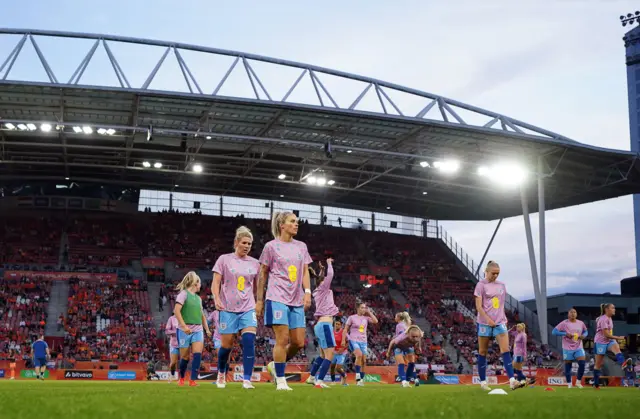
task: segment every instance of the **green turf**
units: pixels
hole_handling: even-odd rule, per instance
[[[276,392],[272,385],[263,384],[249,392],[241,389],[239,384],[229,384],[226,390],[219,390],[209,382],[201,382],[198,388],[182,388],[163,382],[116,382],[14,381],[2,380],[0,384],[0,418],[12,419],[25,418],[134,418],[138,419],[185,418],[310,418],[407,418],[424,417],[441,418],[508,417],[514,419],[527,418],[566,419],[577,418],[627,418],[640,417],[640,389],[604,388],[597,392],[591,388],[575,389],[556,388],[556,392],[545,392],[543,387],[521,389],[504,396],[490,396],[475,386],[444,386],[424,385],[418,388],[403,389],[397,386],[371,384],[363,388],[352,386],[347,388],[337,387],[322,391],[306,385],[293,385],[294,392]]]

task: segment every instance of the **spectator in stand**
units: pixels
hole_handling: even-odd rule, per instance
[[[291,212],[275,212],[272,219],[272,232],[274,239],[266,244],[260,258],[261,268],[257,290],[256,312],[259,317],[265,311],[265,326],[272,327],[276,337],[276,344],[273,351],[274,362],[269,364],[269,370],[277,384],[277,390],[292,391],[286,382],[285,369],[287,360],[293,358],[304,345],[305,339],[305,318],[304,311],[310,307],[311,303],[310,279],[308,266],[312,261],[305,243],[294,239],[298,232],[298,220],[296,215]],[[264,307],[264,297],[266,287],[266,307]]]

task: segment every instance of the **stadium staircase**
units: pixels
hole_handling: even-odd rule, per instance
[[[63,265],[66,265],[68,261],[68,254],[66,254],[65,249],[68,249],[68,244],[69,242],[67,233],[63,231],[61,236],[60,243],[59,253],[58,268]]]
[[[159,311],[158,303],[160,292],[161,287],[162,283],[157,283],[148,283],[148,292],[150,303],[150,307],[152,314],[153,323],[157,330],[158,329],[163,330],[167,320],[170,316],[171,309],[171,305],[168,301],[165,306],[163,311]]]
[[[475,319],[476,315],[466,306],[463,303],[456,299],[443,299],[442,302],[445,305],[455,305],[456,307],[456,311],[460,312],[465,318],[474,319]]]
[[[403,293],[398,290],[394,289],[390,289],[389,294],[392,299],[401,307],[404,309],[407,305],[408,304],[408,300],[406,298]]]
[[[58,330],[57,321],[61,313],[66,314],[68,306],[69,286],[68,281],[54,281],[51,291],[47,311],[47,320],[45,328],[45,336],[61,337],[64,336],[65,331],[63,327],[59,332]]]

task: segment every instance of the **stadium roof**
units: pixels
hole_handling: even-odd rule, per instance
[[[388,212],[433,219],[489,220],[522,214],[519,188],[503,188],[476,172],[483,165],[517,164],[529,170],[527,193],[533,206],[537,201],[536,176],[546,177],[546,209],[560,208],[640,192],[637,154],[588,146],[515,119],[440,96],[365,77],[294,62],[242,53],[177,43],[101,35],[30,30],[0,29],[0,182],[48,180],[120,184],[128,186],[274,199]],[[308,184],[309,176],[333,181],[323,187]],[[457,173],[446,173],[446,162],[456,160],[461,166]],[[154,162],[162,162],[162,168],[153,167]],[[202,173],[192,170],[199,163]],[[326,151],[327,143],[331,148],[331,158]]]

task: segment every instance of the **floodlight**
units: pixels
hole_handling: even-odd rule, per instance
[[[460,167],[460,165],[459,161],[455,160],[446,160],[442,161],[434,161],[433,166],[439,170],[444,173],[454,173],[458,171]]]
[[[93,133],[93,129],[89,126],[84,126],[83,125],[82,130],[85,134],[91,134]]]
[[[278,177],[278,179],[282,180],[286,179],[286,175],[284,174],[280,174]]]
[[[161,166],[163,166],[161,162],[155,162],[153,166],[155,167],[153,168],[159,169],[163,167]]]
[[[41,131],[46,132],[50,132],[52,130],[52,126],[50,124],[46,124],[46,123],[40,126]]]
[[[147,161],[143,161],[142,166],[143,164],[143,167],[147,168],[151,167],[151,166],[150,162]]]
[[[203,168],[201,164],[194,164],[192,170],[196,173],[201,173],[203,170]]]

